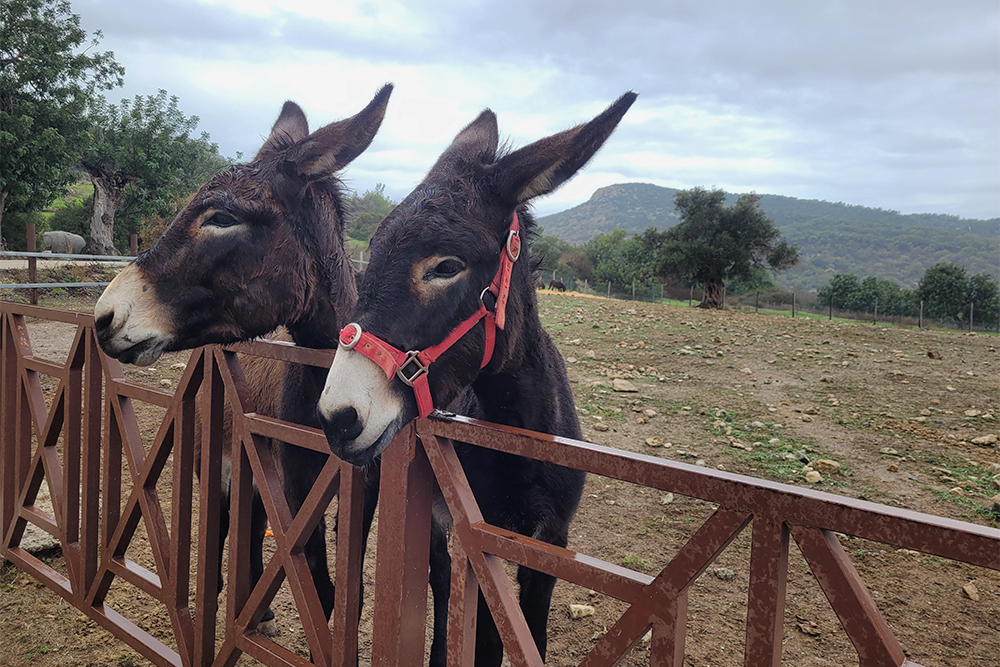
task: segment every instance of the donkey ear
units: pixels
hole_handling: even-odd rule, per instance
[[[317,130],[290,150],[285,160],[294,163],[299,173],[308,177],[322,177],[340,170],[361,154],[372,142],[384,118],[389,98],[393,89],[392,84],[386,84],[379,91],[367,107],[353,117],[329,124]]]
[[[301,108],[295,103],[291,101],[286,101],[283,106],[280,115],[273,126],[269,137],[260,149],[259,153],[283,149],[307,137],[309,133],[307,119]]]
[[[636,99],[637,94],[628,92],[592,121],[538,141],[511,153],[497,161],[493,167],[495,191],[505,205],[513,208],[533,198],[553,191],[570,178],[587,163],[612,133],[625,113]]]
[[[467,164],[490,163],[494,161],[499,142],[499,135],[496,114],[489,109],[485,109],[477,118],[460,132],[431,169],[432,172],[444,170],[458,162],[463,162]]]

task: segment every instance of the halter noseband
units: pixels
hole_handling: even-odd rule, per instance
[[[495,344],[496,328],[505,329],[505,309],[508,298],[512,268],[520,253],[521,245],[518,216],[515,211],[501,255],[500,266],[490,285],[483,290],[480,296],[481,304],[476,312],[460,324],[440,343],[420,351],[403,352],[370,333],[362,330],[359,324],[351,323],[344,327],[339,334],[340,349],[355,350],[374,362],[386,373],[387,379],[391,380],[394,375],[414,390],[420,418],[426,417],[434,408],[428,381],[428,370],[431,363],[459,340],[481,320],[485,318],[485,348],[480,368],[484,368],[491,360]],[[497,300],[493,311],[487,308],[484,299],[488,292]]]

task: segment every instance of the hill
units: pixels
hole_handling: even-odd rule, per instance
[[[774,195],[762,195],[760,205],[787,240],[799,246],[802,261],[796,268],[777,277],[778,284],[804,290],[814,290],[827,283],[834,273],[847,273],[893,280],[905,288],[914,288],[925,270],[939,261],[948,261],[965,266],[970,275],[985,272],[1000,278],[1000,219],[974,220],[935,214],[902,214],[896,211]],[[631,233],[638,233],[651,226],[663,230],[679,222],[673,207],[676,189],[641,183],[609,185],[596,191],[589,201],[564,211],[538,219],[545,232],[575,244],[582,244],[597,235],[621,228]],[[730,194],[730,204],[740,195]]]

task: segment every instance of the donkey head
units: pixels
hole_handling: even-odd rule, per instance
[[[98,338],[105,352],[127,363],[150,364],[165,351],[190,348],[211,343],[229,343],[260,336],[277,328],[320,315],[314,311],[338,307],[323,290],[343,295],[342,311],[352,308],[357,287],[344,251],[343,183],[335,175],[370,145],[383,119],[392,86],[385,85],[366,108],[353,117],[325,126],[310,134],[305,115],[295,103],[286,102],[265,143],[251,162],[233,165],[207,182],[171,223],[160,239],[113,280],[94,307]]]
[[[379,454],[406,423],[423,413],[407,383],[422,375],[428,354],[413,360],[416,351],[435,350],[425,375],[434,407],[445,408],[475,382],[482,371],[491,376],[513,369],[532,341],[526,339],[524,326],[535,299],[528,252],[513,264],[505,320],[487,288],[503,270],[501,259],[507,251],[513,220],[518,219],[525,235],[530,234],[532,222],[524,207],[532,198],[549,193],[575,174],[603,144],[637,96],[629,92],[594,120],[509,153],[499,150],[496,116],[488,109],[460,133],[420,184],[380,225],[371,242],[371,260],[361,285],[353,323],[341,333],[341,344],[319,403],[319,412],[332,452],[346,461],[363,465]],[[496,312],[496,349],[488,363],[484,355],[492,322],[486,316],[463,335],[457,335],[483,308]],[[394,366],[364,347],[370,343],[389,356],[410,357]],[[454,342],[442,352],[441,341]]]

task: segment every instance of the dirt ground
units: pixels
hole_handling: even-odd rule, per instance
[[[1000,463],[996,441],[1000,411],[1000,337],[735,312],[707,312],[689,308],[541,293],[542,319],[566,358],[585,438],[595,443],[777,481],[813,487],[856,498],[992,526],[1000,520],[993,507],[1000,492]],[[926,665],[998,667],[1000,651],[1000,573],[842,535],[842,542],[911,660]],[[591,476],[571,532],[569,547],[655,576],[715,508],[710,504]],[[52,593],[9,564],[0,568],[0,664],[13,666],[140,665],[147,662]],[[686,666],[695,667],[741,665],[749,569],[750,531],[748,527],[692,587],[689,604]],[[783,665],[857,665],[857,655],[792,541],[786,606]],[[560,581],[557,586],[549,621],[549,665],[576,665],[624,610],[622,603]],[[108,602],[169,644],[170,624],[143,594],[125,586],[113,589]],[[63,361],[72,338],[71,326],[31,322],[28,326],[36,355]],[[280,642],[307,656],[308,651],[286,583],[274,602]],[[152,369],[128,368],[129,378],[161,388],[176,385],[188,352],[164,356]],[[153,408],[139,412],[145,440],[152,441],[161,416]],[[821,481],[809,483],[805,475],[820,458],[840,463],[839,472],[821,472]],[[648,644],[640,643],[622,665],[649,665]],[[128,556],[151,567],[141,530]],[[567,612],[569,603],[592,605],[595,614],[574,621]],[[41,555],[57,569],[64,568],[58,549]],[[374,570],[371,554],[365,572],[366,590],[373,590]],[[371,601],[365,607],[363,633],[370,633]],[[636,391],[616,391],[615,380],[626,380]],[[169,492],[170,475],[165,473],[160,492]],[[87,300],[60,304],[83,310]],[[971,582],[973,597],[962,589]]]

